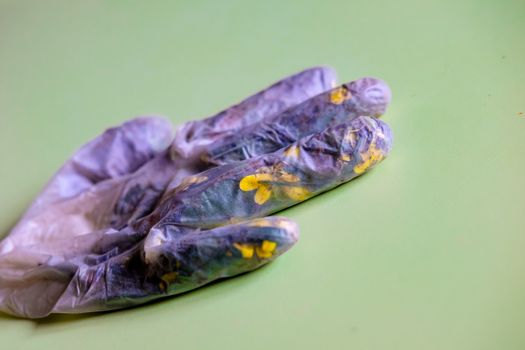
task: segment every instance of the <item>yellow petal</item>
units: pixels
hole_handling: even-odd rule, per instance
[[[268,258],[272,257],[273,253],[277,247],[277,243],[272,241],[264,240],[261,245],[260,247],[256,247],[256,254],[261,258]]]
[[[253,246],[249,244],[233,243],[233,245],[235,248],[241,252],[242,257],[247,259],[252,258],[252,257],[254,253],[254,248]]]
[[[310,195],[310,191],[306,188],[297,186],[286,186],[282,188],[285,194],[290,198],[296,201],[303,201],[307,199]]]
[[[377,163],[383,159],[383,154],[381,150],[376,147],[375,143],[371,143],[367,152],[360,154],[363,160],[361,164],[356,165],[353,170],[357,174],[361,174],[365,172],[369,168]]]
[[[255,203],[259,204],[260,205],[264,204],[270,198],[271,194],[271,190],[270,186],[260,184],[254,198]]]
[[[383,155],[381,151],[377,149],[374,149],[372,155],[371,154],[371,159],[375,164],[383,159]]]
[[[341,86],[331,91],[330,95],[330,99],[331,103],[336,104],[341,104],[347,99],[351,98],[351,95],[348,90],[345,86]]]
[[[370,167],[371,163],[369,159],[366,159],[363,163],[356,165],[353,169],[354,173],[358,174],[362,174],[363,173]]]
[[[277,243],[272,241],[264,240],[261,245],[261,248],[263,251],[272,252],[276,249],[277,245]]]
[[[261,258],[271,258],[273,254],[271,253],[273,252],[267,252],[263,250],[259,247],[256,247],[256,252],[258,257]]]
[[[256,175],[249,175],[247,176],[240,180],[239,187],[242,191],[251,191],[256,189],[259,187],[259,183],[257,179]]]
[[[162,280],[169,284],[175,281],[177,276],[177,273],[175,272],[170,272],[163,275],[162,274],[161,280]]]

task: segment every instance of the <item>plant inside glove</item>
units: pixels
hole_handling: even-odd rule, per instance
[[[159,118],[138,118],[108,130],[75,153],[56,174],[5,239],[0,244],[0,310],[20,317],[39,318],[54,313],[81,313],[122,308],[190,290],[215,280],[240,274],[260,267],[287,251],[298,239],[298,226],[288,219],[269,215],[331,189],[362,174],[385,158],[391,147],[391,132],[387,125],[377,118],[384,113],[390,99],[390,91],[384,82],[371,78],[364,78],[336,87],[334,70],[324,67],[316,67],[286,78],[237,104],[207,119],[187,123],[173,130],[170,122]]]

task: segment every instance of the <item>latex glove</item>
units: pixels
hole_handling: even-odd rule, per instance
[[[383,114],[390,99],[389,87],[377,79],[367,77],[335,88],[335,73],[329,68],[320,67],[307,70],[283,80],[236,105],[209,118],[180,126],[173,135],[170,123],[160,118],[139,118],[107,131],[83,147],[61,168],[6,238],[0,244],[0,310],[23,317],[43,317],[51,313],[73,313],[99,311],[125,307],[190,290],[215,280],[252,270],[273,260],[291,247],[298,239],[298,228],[292,221],[281,217],[264,217],[330,189],[363,173],[385,157],[392,145],[389,126],[375,118]]]

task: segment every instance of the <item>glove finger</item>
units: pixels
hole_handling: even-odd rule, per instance
[[[359,117],[347,123],[341,124],[314,135],[302,139],[286,148],[273,153],[235,163],[213,168],[198,175],[192,184],[179,187],[164,195],[163,200],[153,212],[133,225],[134,230],[146,232],[153,226],[160,228],[164,225],[183,225],[189,227],[212,227],[250,218],[265,216],[293,205],[350,180],[362,174],[379,162],[386,156],[391,147],[391,135],[389,127],[380,120],[367,117]]]
[[[97,265],[80,267],[54,305],[48,312],[59,313],[72,313],[102,311],[127,307],[170,295],[186,292],[218,279],[234,276],[257,268],[275,259],[289,249],[298,240],[298,229],[296,224],[286,218],[270,217],[213,229],[206,231],[193,230],[190,234],[180,235],[176,226],[166,227],[164,232],[152,231],[143,244]],[[26,313],[25,317],[35,317]]]
[[[199,121],[191,121],[178,128],[172,148],[173,153],[186,158],[191,158],[201,149],[228,135],[233,135],[245,128],[284,111],[289,108],[331,88],[336,85],[336,72],[330,67],[314,67],[280,80],[269,87],[247,98],[241,102],[220,112],[213,116]]]
[[[147,164],[148,178],[137,176],[126,184],[113,210],[111,224],[113,228],[121,228],[149,213],[163,192],[188,182],[185,177],[189,175],[198,173],[215,165],[208,163],[203,163],[198,156],[206,146],[215,143],[248,127],[283,111],[289,107],[300,103],[334,86],[336,79],[335,71],[328,67],[314,67],[279,81],[266,89],[219,113],[203,120],[189,122],[178,128],[175,139],[170,150],[169,160],[157,160],[153,162],[161,165]],[[153,176],[156,181],[150,181]]]
[[[327,128],[361,116],[379,117],[385,112],[391,98],[391,91],[385,82],[374,78],[363,78],[329,90],[307,100],[302,103],[292,107],[280,114],[266,119],[260,123],[244,129],[240,132],[222,139],[203,150],[200,157],[207,163],[213,165],[221,165],[254,157],[273,152],[290,144],[305,136],[320,132]]]

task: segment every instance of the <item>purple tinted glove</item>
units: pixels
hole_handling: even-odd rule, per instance
[[[376,118],[384,113],[390,99],[390,92],[384,82],[368,77],[335,88],[335,73],[330,68],[312,68],[285,79],[210,118],[184,124],[173,133],[169,122],[156,118],[139,118],[107,131],[83,147],[61,168],[6,238],[0,244],[0,311],[31,318],[44,317],[51,313],[79,313],[121,308],[188,291],[217,279],[233,276],[254,269],[273,260],[291,247],[298,239],[298,228],[291,220],[280,217],[264,217],[331,189],[363,173],[383,159],[391,148],[391,134],[388,126]]]

